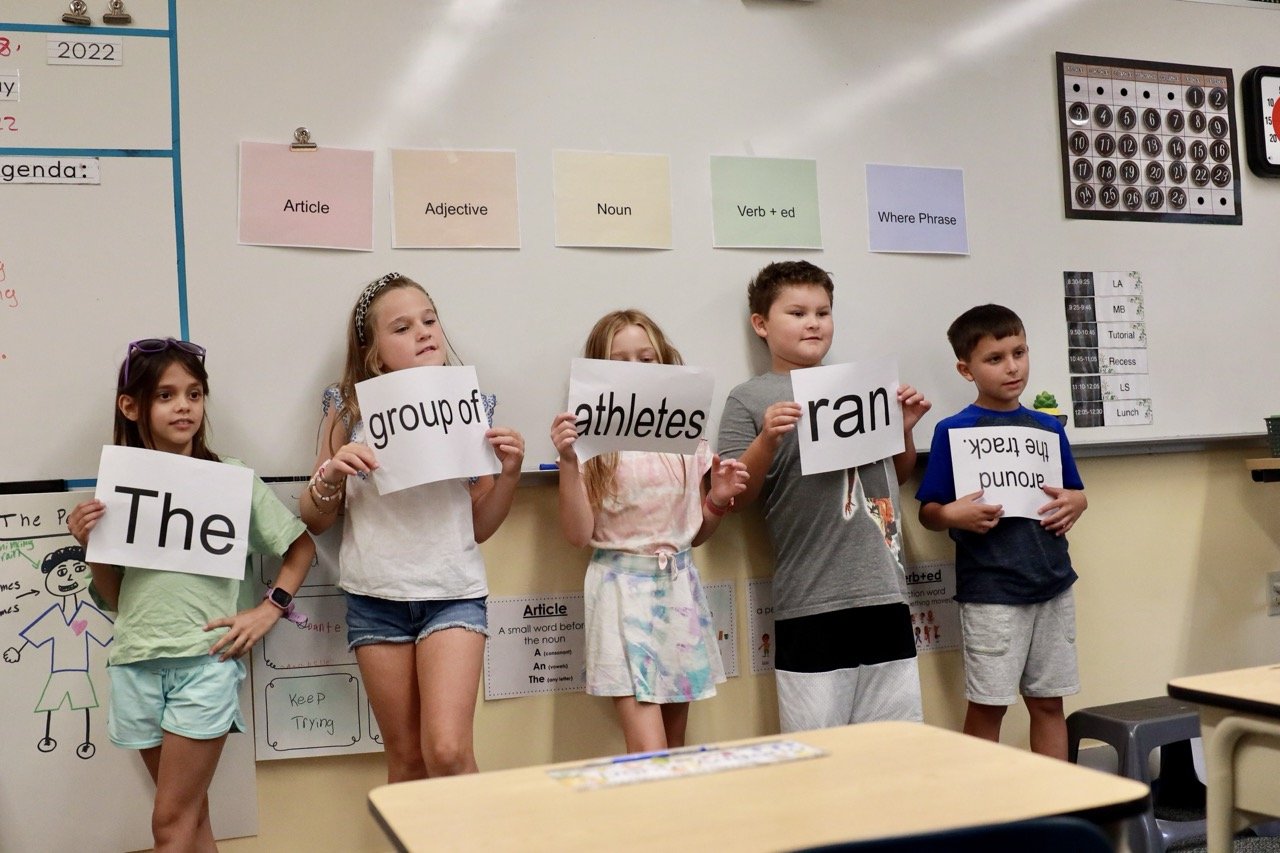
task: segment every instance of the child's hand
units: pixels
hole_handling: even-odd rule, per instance
[[[550,437],[558,454],[561,467],[578,465],[578,459],[574,445],[578,436],[576,424],[576,417],[573,413],[565,412],[556,416],[551,427]]]
[[[68,530],[80,545],[87,548],[90,533],[105,512],[105,506],[100,500],[90,499],[77,504],[68,516]]]
[[[361,442],[351,442],[342,446],[333,456],[325,470],[325,483],[332,488],[337,488],[346,481],[340,478],[336,479],[329,472],[337,472],[345,477],[354,475],[365,476],[379,467],[373,449]]]
[[[485,435],[501,462],[503,474],[519,474],[521,465],[524,455],[524,442],[521,434],[513,429],[502,427],[494,427],[486,431]]]
[[[978,533],[986,533],[995,527],[1003,513],[1002,505],[983,504],[978,502],[984,492],[980,490],[959,498],[945,507],[946,526]]]
[[[716,454],[712,460],[710,474],[711,482],[708,496],[718,507],[728,507],[735,497],[746,489],[749,476],[748,468],[736,458],[723,460]]]
[[[1038,509],[1037,513],[1042,516],[1040,525],[1058,536],[1064,536],[1074,525],[1087,506],[1087,499],[1083,491],[1049,486],[1043,486],[1042,490],[1053,499]]]
[[[217,641],[210,650],[210,655],[220,654],[219,660],[223,661],[244,656],[276,623],[284,611],[269,602],[265,601],[257,606],[240,612],[233,617],[224,617],[210,621],[205,627],[205,631],[226,627],[231,629]]]
[[[931,409],[932,405],[926,398],[911,385],[900,385],[897,396],[902,407],[903,415],[904,432],[909,434],[924,415]]]
[[[794,430],[802,414],[802,409],[799,403],[791,401],[774,403],[766,409],[761,431],[761,435],[765,437],[771,446],[775,446],[781,437],[786,433]]]

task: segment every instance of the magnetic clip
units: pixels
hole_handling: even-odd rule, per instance
[[[102,20],[104,24],[113,25],[128,25],[132,23],[132,16],[125,10],[123,0],[109,0],[107,11],[103,15]]]
[[[79,26],[90,26],[92,23],[91,19],[87,13],[87,4],[82,0],[71,0],[68,6],[68,10],[61,17],[62,23]]]
[[[316,150],[317,144],[311,141],[311,137],[309,131],[306,127],[299,127],[295,129],[293,136],[294,140],[290,146],[291,150],[297,151]]]

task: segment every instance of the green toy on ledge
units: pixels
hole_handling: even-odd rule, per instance
[[[1033,402],[1033,408],[1038,411],[1053,415],[1058,419],[1061,424],[1065,425],[1067,421],[1067,416],[1059,411],[1056,397],[1051,393],[1047,391],[1043,391],[1037,394]]]

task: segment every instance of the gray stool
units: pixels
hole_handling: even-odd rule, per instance
[[[1067,717],[1068,757],[1074,764],[1078,759],[1080,742],[1084,737],[1110,744],[1117,751],[1119,775],[1152,784],[1148,757],[1155,748],[1200,737],[1200,722],[1196,705],[1166,696],[1161,696],[1077,710]],[[1129,847],[1136,853],[1164,853],[1168,846],[1205,833],[1205,820],[1174,821],[1155,818],[1154,797],[1145,814],[1131,821],[1128,832]]]

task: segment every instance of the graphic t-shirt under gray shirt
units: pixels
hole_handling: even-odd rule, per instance
[[[853,469],[802,476],[796,429],[782,436],[759,495],[774,551],[773,607],[775,619],[788,619],[851,608],[897,603],[907,600],[902,557],[899,488],[891,457]],[[760,432],[769,405],[795,399],[789,374],[767,373],[739,385],[728,396],[719,429],[718,452],[724,458],[740,458]]]

